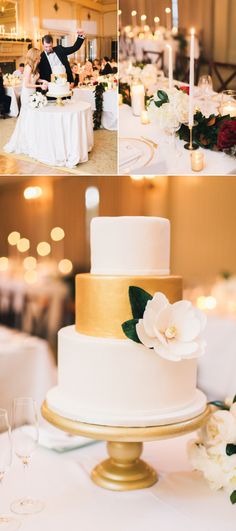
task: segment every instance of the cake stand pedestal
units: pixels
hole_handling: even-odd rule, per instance
[[[156,483],[158,479],[157,472],[140,458],[143,447],[143,442],[170,438],[178,436],[194,431],[202,426],[207,420],[212,410],[211,406],[207,405],[203,413],[193,418],[173,424],[147,427],[120,427],[96,425],[73,420],[63,417],[49,409],[46,400],[42,405],[42,414],[45,419],[58,428],[69,433],[83,436],[99,440],[107,441],[107,447],[109,458],[99,464],[92,470],[91,477],[94,482],[101,487],[111,490],[122,491],[139,489],[149,487]]]
[[[56,99],[56,105],[60,106],[64,106],[63,98],[68,97],[72,95],[72,92],[66,93],[60,96],[55,96],[55,93],[54,95],[48,92],[47,91],[46,96]]]

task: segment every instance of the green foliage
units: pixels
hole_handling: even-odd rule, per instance
[[[230,443],[229,442],[226,446],[226,453],[228,456],[232,456],[232,455],[236,454],[236,444]]]
[[[236,490],[234,490],[231,495],[230,498],[232,504],[236,503]]]
[[[101,124],[101,120],[103,108],[103,94],[105,90],[104,85],[103,83],[99,83],[95,88],[94,92],[95,94],[95,103],[96,109],[93,114],[93,118],[94,130],[98,130],[100,128]]]
[[[123,103],[128,105],[131,106],[131,102],[130,85],[127,83],[123,83],[119,82],[119,93],[122,94],[123,99]]]
[[[230,409],[229,406],[227,406],[224,402],[220,401],[216,401],[218,400],[214,401],[210,401],[209,404],[213,405],[222,410],[228,410]]]
[[[142,343],[141,342],[138,337],[136,330],[136,324],[138,323],[138,319],[132,319],[127,321],[122,324],[122,328],[125,335],[130,339],[138,343]]]
[[[234,120],[234,118],[230,118],[230,116],[224,116],[211,114],[207,119],[199,110],[194,116],[194,120],[196,124],[193,128],[193,141],[198,145],[203,148],[213,150],[217,150],[217,140],[219,132],[219,129],[222,123],[227,120]],[[189,142],[190,133],[188,125],[182,124],[178,132],[179,138],[184,141]]]
[[[143,315],[148,301],[152,299],[152,296],[147,292],[141,288],[133,286],[129,286],[129,296],[131,307],[133,318],[138,320],[143,318]]]

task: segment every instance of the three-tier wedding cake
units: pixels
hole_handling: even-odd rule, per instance
[[[58,97],[62,97],[70,93],[70,84],[67,80],[67,76],[65,68],[63,65],[53,66],[51,77],[51,81],[48,84],[48,91],[50,95],[57,98]]]
[[[47,393],[47,403],[49,408],[64,417],[96,424],[120,426],[149,426],[176,422],[197,416],[206,408],[205,394],[196,389],[197,357],[203,353],[204,345],[201,335],[206,318],[187,301],[182,301],[182,277],[170,275],[169,268],[170,242],[170,224],[167,219],[152,217],[101,217],[91,220],[91,274],[79,274],[76,278],[76,325],[60,329],[58,337],[58,385]]]

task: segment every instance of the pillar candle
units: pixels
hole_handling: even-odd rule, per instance
[[[193,127],[194,121],[194,104],[193,100],[194,92],[194,53],[195,35],[195,31],[192,27],[191,31],[190,48],[190,61],[189,82],[189,127]]]
[[[144,98],[145,100],[145,95],[144,86],[141,84],[134,84],[131,88],[131,101],[132,111],[135,116],[140,116],[145,107],[145,103]]]

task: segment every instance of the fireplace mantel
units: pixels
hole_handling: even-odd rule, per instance
[[[0,62],[16,61],[16,65],[18,68],[19,63],[25,61],[26,54],[27,54],[29,42],[4,41],[1,41],[0,39]]]

